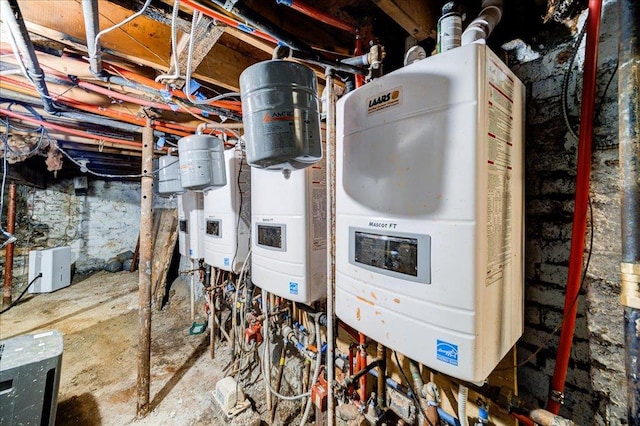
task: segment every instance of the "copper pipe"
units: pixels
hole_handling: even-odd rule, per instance
[[[137,378],[137,418],[144,418],[149,412],[150,378],[151,336],[151,275],[153,248],[153,214],[152,209],[153,189],[153,178],[150,173],[153,168],[153,148],[154,144],[152,122],[148,119],[143,132],[142,153],[141,204],[139,277],[139,305],[138,342],[137,363],[138,367]]]
[[[9,306],[12,302],[12,286],[13,264],[14,247],[15,243],[11,242],[5,248],[5,269],[3,293],[3,306]],[[7,215],[7,226],[6,230],[8,233],[13,235],[15,232],[16,202],[17,195],[16,184],[11,183],[9,187],[9,199]]]

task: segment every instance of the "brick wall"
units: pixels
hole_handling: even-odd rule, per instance
[[[568,267],[575,185],[577,142],[568,132],[562,113],[562,83],[578,33],[586,17],[586,11],[575,21],[567,22],[564,31],[547,31],[529,45],[517,40],[504,46],[508,50],[512,68],[527,87],[526,166],[526,257],[525,332],[519,343],[519,357],[521,362],[532,356],[531,362],[518,370],[521,394],[533,405],[545,407],[554,366],[559,333],[552,334],[562,320],[564,296]],[[615,75],[605,94],[605,89],[616,67],[618,34],[617,1],[605,1],[600,41],[595,132],[591,187],[590,191],[593,209],[593,244],[590,264],[578,304],[578,316],[565,393],[565,405],[560,413],[580,424],[626,425],[626,409],[622,317],[622,309],[619,302],[620,220],[618,187],[617,116],[617,80]],[[583,42],[570,74],[567,95],[570,121],[578,128],[582,82]],[[545,347],[534,355],[540,344]]]

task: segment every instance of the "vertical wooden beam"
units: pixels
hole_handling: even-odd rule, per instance
[[[147,119],[146,127],[143,129],[142,152],[141,209],[139,263],[139,313],[137,362],[138,366],[137,381],[137,418],[146,417],[149,411],[150,379],[151,335],[151,282],[152,238],[153,222],[152,201],[153,179],[152,175],[153,163],[153,132],[151,119]]]
[[[5,248],[5,269],[3,293],[3,306],[9,306],[12,302],[12,284],[14,244],[12,241]],[[7,215],[7,232],[12,235],[15,233],[16,201],[16,196],[17,192],[15,183],[11,183],[9,187],[9,199]]]

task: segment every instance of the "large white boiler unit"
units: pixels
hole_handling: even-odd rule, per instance
[[[523,333],[523,118],[524,86],[487,46],[474,43],[416,62],[357,89],[340,100],[337,109],[336,315],[349,325],[377,341],[433,369],[463,380],[478,382],[485,379]]]
[[[202,192],[186,191],[185,193],[178,195],[179,245],[179,253],[193,260],[204,258],[204,235],[205,231],[204,226],[204,201]]]
[[[250,167],[244,160],[242,152],[236,149],[228,149],[224,153],[227,186],[213,188],[204,194],[204,217],[205,223],[204,246],[204,259],[207,264],[223,270],[239,273],[249,251],[250,245],[250,195],[249,191],[250,175]]]
[[[326,179],[325,160],[304,169],[280,171],[251,168],[252,218],[252,281],[261,288],[289,300],[308,304],[326,296]]]

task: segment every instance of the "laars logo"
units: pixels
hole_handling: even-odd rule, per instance
[[[367,113],[369,114],[394,106],[401,104],[401,97],[402,87],[396,87],[386,92],[378,94],[374,96],[367,99],[368,106],[367,107]]]

